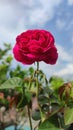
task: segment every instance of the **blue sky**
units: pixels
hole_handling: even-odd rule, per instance
[[[36,29],[34,28],[44,29],[49,31],[54,35],[55,39],[55,43],[58,49],[59,57],[57,62],[56,65],[48,65],[42,62],[40,64],[40,69],[41,67],[49,78],[52,75],[57,75],[62,77],[69,78],[71,77],[72,80],[73,76],[73,0],[0,0],[0,46],[2,46],[4,42],[7,42],[12,44],[12,48],[13,47],[15,43],[15,39],[18,34],[29,29]],[[14,65],[18,62],[14,61],[13,65]]]

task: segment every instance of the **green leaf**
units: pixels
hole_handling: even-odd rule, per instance
[[[32,96],[32,94],[30,92],[26,91],[25,92],[25,96],[27,100],[28,103],[30,103]]]
[[[23,108],[24,106],[29,104],[31,99],[31,95],[32,96],[30,92],[26,92],[22,94],[20,101],[17,106],[17,108]]]
[[[5,99],[0,99],[0,106],[2,106],[7,105],[5,106],[9,105],[8,101]]]
[[[16,87],[20,87],[24,84],[23,83],[22,79],[21,79],[17,77],[13,77],[15,78],[11,78],[6,81],[1,85],[0,84],[0,89],[10,89],[8,88],[15,89]]]
[[[12,60],[12,55],[8,56],[5,60],[6,60],[6,62],[10,63]]]
[[[46,119],[46,115],[40,108],[41,120],[43,123]]]
[[[58,117],[55,115],[51,117],[47,120],[46,120],[42,123],[40,125],[38,129],[39,130],[62,130],[59,128]]]
[[[66,107],[64,110],[64,117],[65,125],[69,125],[69,124],[73,123],[73,108]]]
[[[51,106],[52,106],[52,110],[50,111],[52,111],[50,116],[54,115],[54,114],[58,113],[58,111],[62,108],[59,104],[55,103],[52,103]]]
[[[49,98],[43,95],[39,95],[38,99],[40,104],[43,105],[44,103],[48,103],[49,102]]]
[[[73,100],[73,82],[71,82],[72,87],[71,90],[70,96]]]
[[[63,85],[64,82],[62,78],[56,76],[52,76],[49,80],[49,82],[53,90],[59,89],[58,88],[62,85]]]
[[[26,107],[24,106],[28,104],[28,103],[27,99],[24,93],[21,98],[19,104],[18,102],[17,108],[21,108]]]
[[[28,71],[29,71],[29,72],[31,76],[34,72],[34,71],[33,67],[30,67]]]
[[[69,125],[65,125],[64,118],[64,116],[60,113],[57,113],[61,115],[58,115],[61,127],[65,130],[69,130],[67,129],[71,126]]]

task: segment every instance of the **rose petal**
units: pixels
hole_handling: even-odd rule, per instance
[[[26,55],[23,54],[18,45],[15,45],[15,47],[13,49],[14,56],[16,60],[22,62],[24,64],[30,64],[34,63],[34,60]]]
[[[45,58],[43,58],[43,61],[47,63],[48,64],[52,64],[52,65],[56,63],[58,56],[57,49],[54,47],[50,48],[45,54]]]

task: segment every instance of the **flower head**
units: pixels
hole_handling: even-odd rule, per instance
[[[13,49],[14,56],[16,60],[23,63],[23,64],[27,64],[29,65],[35,62],[43,61],[48,64],[55,64],[58,57],[58,55],[57,50],[54,44],[55,40],[54,42],[54,38],[53,35],[49,32],[45,30],[41,30],[37,29],[35,30],[29,30],[25,32],[24,32],[17,36],[16,41],[16,43]]]

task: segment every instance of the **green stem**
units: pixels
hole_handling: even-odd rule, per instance
[[[37,62],[37,72],[39,69],[39,62]]]
[[[33,130],[32,125],[31,116],[29,106],[27,104],[28,114],[30,126],[30,130]]]
[[[38,79],[39,67],[39,62],[37,62],[37,71],[36,80],[37,92],[37,98],[38,100],[39,88]]]
[[[37,99],[38,101],[39,93],[39,81],[38,77],[40,72],[39,71],[39,62],[37,62],[37,70],[36,77],[36,81],[37,91],[36,95],[37,93],[36,97],[37,95]],[[45,116],[43,119],[42,117],[43,115],[40,104],[39,105],[39,100],[38,102],[39,109],[40,111],[41,120],[43,123]]]

